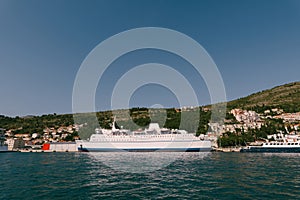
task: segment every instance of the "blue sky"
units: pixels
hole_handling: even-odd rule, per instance
[[[0,0],[0,89],[1,93],[0,114],[12,116],[37,115],[52,113],[72,113],[72,90],[77,71],[84,59],[91,50],[102,41],[115,34],[129,29],[141,27],[162,27],[177,30],[193,38],[203,46],[216,63],[224,81],[228,100],[237,98],[282,84],[300,80],[300,2],[296,0],[275,0],[177,1],[170,0],[160,1],[102,1],[28,0],[24,1],[16,0]],[[152,50],[147,50],[126,55],[115,61],[107,72],[103,80],[99,82],[96,98],[96,107],[100,110],[109,110],[109,98],[114,84],[124,72],[134,65],[150,62],[166,63],[180,70],[182,74],[188,76],[199,98],[199,104],[209,104],[209,98],[205,84],[201,78],[196,76],[185,61],[169,53]],[[161,104],[167,107],[177,106],[178,102],[173,94],[166,88],[154,85],[141,87],[133,96],[130,102],[132,106],[150,106],[154,104]]]

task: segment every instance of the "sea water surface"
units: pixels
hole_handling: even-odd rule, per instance
[[[176,153],[162,153],[157,152],[149,153],[122,153],[100,153],[95,156],[88,153],[0,153],[0,160],[0,199],[102,199],[238,199],[298,199],[300,195],[300,154],[273,154],[251,153],[185,153],[178,159],[163,168],[137,173],[125,168],[121,169],[108,164],[104,161],[122,157],[126,159],[126,156],[142,158],[155,155],[156,158],[175,155]],[[156,165],[160,164],[158,159]]]

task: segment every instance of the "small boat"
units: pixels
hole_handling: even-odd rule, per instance
[[[279,153],[300,153],[300,137],[297,135],[288,135],[278,134],[278,137],[275,138],[277,139],[273,141],[265,140],[267,141],[260,143],[255,144],[257,145],[250,145],[241,149],[241,152],[261,152]]]

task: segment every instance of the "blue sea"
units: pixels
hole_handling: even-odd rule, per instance
[[[251,153],[185,153],[178,156],[178,153],[162,153],[157,152],[147,153],[114,153],[0,153],[1,164],[0,171],[0,199],[100,199],[300,199],[300,154],[273,154]]]

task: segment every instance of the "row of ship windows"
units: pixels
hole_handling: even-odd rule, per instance
[[[173,136],[158,135],[140,135],[137,137],[139,137],[156,138],[154,137],[158,138],[162,138],[160,137],[166,138],[175,137]],[[187,137],[191,137],[191,135],[186,135],[183,134],[179,136]],[[103,138],[108,138],[107,137],[111,138],[115,138],[116,136],[106,136]],[[118,136],[120,138],[126,138],[129,136]],[[96,138],[94,135],[92,138]],[[104,137],[100,137],[102,138]]]
[[[266,145],[299,145],[299,143],[266,143]]]
[[[128,140],[120,139],[106,139],[108,140],[104,139],[93,139],[93,142],[113,142],[118,141],[125,142],[132,141],[141,142],[145,141],[149,142],[154,141],[165,141],[163,142],[168,141],[177,141],[175,140],[170,140],[172,139],[166,140],[143,140],[127,139]],[[182,139],[182,141],[192,141],[189,139]]]

